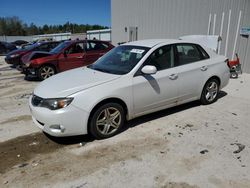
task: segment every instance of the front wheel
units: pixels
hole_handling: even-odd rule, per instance
[[[108,138],[118,133],[123,125],[125,117],[123,108],[120,104],[116,103],[108,103],[99,107],[93,114],[90,120],[89,129],[90,132],[95,138],[100,139]]]
[[[216,101],[218,96],[219,90],[219,83],[217,79],[212,79],[208,80],[204,87],[201,95],[201,100],[200,98],[201,103],[205,105],[210,104]]]
[[[54,75],[55,74],[56,74],[55,68],[49,65],[44,65],[46,66],[43,66],[38,69],[38,76],[40,80],[44,80]]]

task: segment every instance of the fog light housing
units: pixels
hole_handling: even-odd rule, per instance
[[[63,133],[65,131],[65,127],[64,126],[55,124],[56,125],[53,125],[49,126],[50,130],[55,133]]]

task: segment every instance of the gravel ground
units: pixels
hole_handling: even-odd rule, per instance
[[[107,140],[94,140],[88,136],[82,136],[57,139],[46,136],[32,123],[27,102],[29,96],[34,88],[39,82],[24,80],[24,76],[4,63],[3,58],[0,58],[0,187],[68,187],[72,188],[99,187],[154,187],[177,188],[215,188],[219,187],[226,188],[250,188],[250,182],[250,94],[250,75],[246,74],[240,75],[240,79],[230,80],[229,85],[221,92],[218,101],[212,105],[202,106],[197,101],[138,118],[127,123],[125,130],[120,134]]]

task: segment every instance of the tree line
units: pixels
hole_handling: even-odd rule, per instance
[[[93,30],[106,29],[109,27],[99,25],[79,24],[78,24],[67,22],[65,24],[53,25],[48,25],[46,24],[42,26],[38,26],[33,23],[29,24],[29,25],[23,22],[19,17],[15,16],[11,17],[0,17],[0,37],[1,35],[12,36],[19,36],[38,35],[42,34],[61,33],[67,32],[76,33],[84,33],[88,30]]]

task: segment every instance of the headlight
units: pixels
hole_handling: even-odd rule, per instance
[[[51,110],[55,110],[59,109],[64,108],[70,104],[72,102],[73,98],[64,98],[48,99],[43,99],[37,96],[33,95],[32,100],[32,104],[35,106],[49,108]]]
[[[26,69],[27,68],[30,66],[31,62],[32,61],[28,61],[28,62],[23,63],[23,65]]]
[[[20,56],[20,54],[13,54],[9,56],[12,58],[14,58]]]

